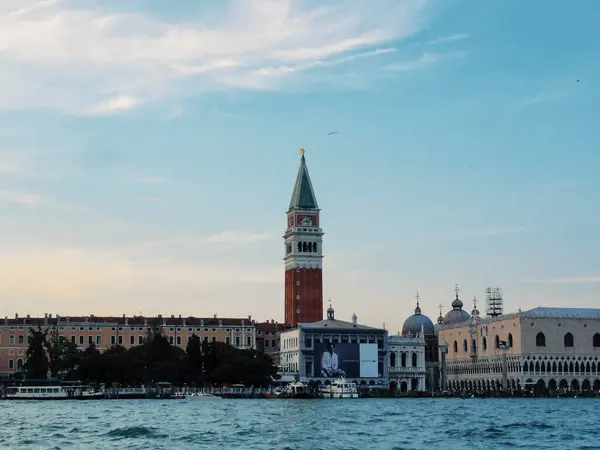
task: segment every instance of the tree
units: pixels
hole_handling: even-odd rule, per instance
[[[49,358],[49,364],[51,375],[54,378],[64,375],[75,370],[80,358],[80,353],[75,343],[67,340],[64,336],[59,335],[56,327],[54,327],[49,340],[45,339],[44,344],[47,350]]]
[[[27,358],[24,367],[27,378],[42,379],[47,378],[49,363],[46,351],[46,343],[48,330],[43,331],[39,325],[37,330],[30,328],[28,340],[29,344],[26,354]]]
[[[200,338],[196,334],[192,334],[188,341],[186,349],[187,359],[187,378],[189,383],[200,383],[204,381],[203,370],[203,358]]]

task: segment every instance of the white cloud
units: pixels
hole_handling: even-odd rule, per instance
[[[431,53],[425,52],[417,59],[412,61],[408,61],[391,64],[385,67],[387,70],[400,72],[405,71],[413,71],[427,68],[449,59],[458,59],[466,57],[466,52],[460,51],[461,52],[441,53]]]
[[[423,27],[429,1],[419,0],[407,2],[350,0],[330,6],[300,9],[301,3],[288,0],[230,0],[224,17],[206,10],[178,22],[168,21],[150,13],[127,13],[98,8],[72,0],[39,2],[8,0],[0,9],[0,88],[4,94],[0,98],[0,109],[42,107],[86,114],[105,114],[128,110],[146,102],[186,96],[198,92],[236,87],[269,88],[263,77],[272,77],[271,67],[288,74],[295,72],[355,61],[358,57],[380,55],[386,51],[372,52],[372,48],[413,35]],[[212,17],[210,24],[202,22],[203,17]],[[286,72],[282,67],[294,67]]]
[[[25,192],[17,191],[4,190],[0,190],[0,203],[7,203],[30,206],[35,205],[42,203],[43,199],[40,195]]]
[[[427,44],[432,45],[442,44],[445,43],[461,40],[469,39],[470,35],[463,33],[456,33],[458,34],[454,34],[446,36],[441,37],[427,42]]]

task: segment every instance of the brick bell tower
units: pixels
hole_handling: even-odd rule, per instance
[[[285,322],[292,325],[314,322],[323,320],[322,249],[322,237],[324,233],[320,227],[319,215],[320,213],[304,157],[304,149],[300,149],[301,161],[287,215],[287,228],[284,236],[285,244]]]

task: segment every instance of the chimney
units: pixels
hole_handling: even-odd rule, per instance
[[[175,317],[175,315],[173,314],[171,314],[171,318],[174,319]]]
[[[127,325],[128,325],[128,317],[125,316],[125,314],[123,314],[124,324]]]
[[[48,317],[51,319],[52,319],[52,314],[50,313]]]
[[[355,326],[357,323],[357,315],[354,313],[353,313],[352,318],[352,322]]]
[[[18,320],[19,316],[18,317],[18,313],[15,313],[15,320]]]
[[[214,319],[217,319],[217,314],[214,314]]]
[[[48,325],[48,313],[45,313],[44,321],[44,325]]]
[[[180,313],[178,317],[180,320],[182,316],[181,315]]]
[[[95,318],[94,314],[90,314],[90,318],[93,319]]]
[[[219,319],[219,326],[223,326],[223,320],[221,319]]]
[[[201,319],[200,321],[200,325],[203,326],[204,326],[204,319]]]
[[[8,323],[8,318],[9,317],[5,316],[4,323],[6,326]]]
[[[144,318],[144,326],[147,326],[148,324],[147,318]]]
[[[249,315],[248,316],[248,320],[251,321],[252,320],[251,317],[253,316]]]

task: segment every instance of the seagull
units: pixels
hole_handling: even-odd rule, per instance
[[[328,135],[332,135],[340,133],[337,131],[332,132],[328,133]]]
[[[577,82],[580,82],[580,79],[577,79]]]
[[[475,165],[474,164],[470,164],[469,167],[474,167]]]

